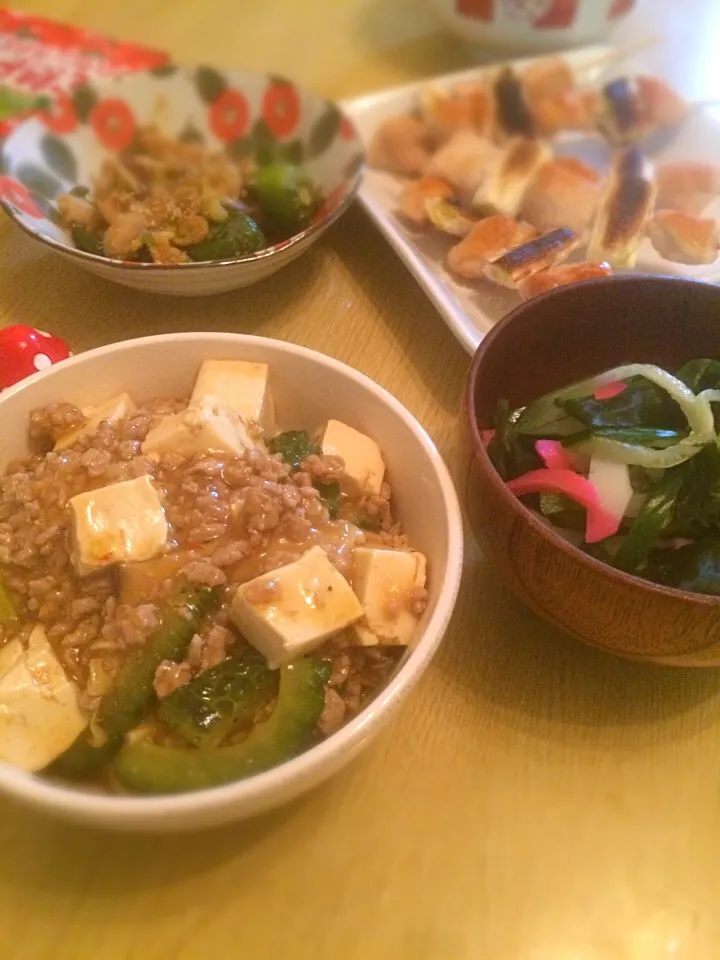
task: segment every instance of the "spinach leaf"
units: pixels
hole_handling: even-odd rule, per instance
[[[553,525],[580,532],[584,532],[586,525],[586,511],[577,502],[562,494],[558,493],[543,492],[539,494],[539,507],[542,514],[552,521]]]
[[[720,389],[720,361],[708,359],[698,359],[687,362],[675,375],[696,393],[709,389]],[[720,432],[720,404],[712,403],[716,432]]]
[[[488,454],[500,476],[506,481],[543,466],[543,460],[536,454],[532,439],[520,436],[512,419],[512,413],[507,401],[500,400],[497,407],[495,423],[495,434],[488,446]]]
[[[322,449],[316,444],[312,442],[306,431],[286,431],[271,439],[268,443],[268,451],[272,454],[279,454],[285,462],[295,470],[300,469],[302,463],[311,455],[322,455]]]
[[[720,528],[720,451],[714,442],[702,448],[698,453],[683,465],[683,482],[678,497],[676,509],[676,518],[681,527],[702,532],[710,528]]]
[[[635,572],[645,561],[650,551],[655,545],[660,535],[673,522],[678,495],[684,479],[684,471],[680,468],[672,468],[666,472],[651,491],[621,544],[614,559],[614,566],[627,572]]]
[[[687,431],[671,430],[642,427],[595,427],[591,433],[596,436],[655,449],[663,449],[676,444],[687,435]]]
[[[698,593],[719,596],[720,592],[720,539],[713,539],[690,544],[676,549],[656,550],[647,571],[650,578],[663,585]]]
[[[369,516],[364,514],[355,514],[350,518],[350,522],[354,523],[358,527],[363,530],[370,532],[377,532],[381,530],[381,523],[378,518]]]
[[[545,397],[530,404],[521,411],[515,423],[516,430],[519,435],[544,439],[557,439],[566,442],[579,442],[579,437],[587,438],[588,432],[584,424],[572,417],[567,416],[556,402]]]
[[[106,256],[103,245],[102,239],[98,237],[93,233],[77,223],[72,223],[70,230],[72,239],[76,247],[81,250],[99,256]]]
[[[676,373],[676,377],[688,386],[695,394],[707,389],[720,389],[720,361],[710,359],[700,358],[685,363]]]
[[[341,503],[341,490],[338,482],[332,482],[324,483],[316,480],[313,485],[319,491],[321,499],[329,511],[330,519],[336,519]]]
[[[559,404],[566,414],[575,418],[595,432],[600,428],[644,428],[682,431],[682,436],[687,436],[687,421],[680,407],[665,390],[643,377],[637,376],[626,381],[626,389],[619,394],[604,400],[597,400],[593,396],[561,400]]]

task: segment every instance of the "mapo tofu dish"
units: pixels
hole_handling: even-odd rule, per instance
[[[124,793],[171,793],[210,787],[240,779],[282,763],[336,731],[382,688],[415,636],[426,601],[426,557],[411,548],[394,516],[382,453],[372,438],[337,420],[280,433],[276,425],[269,370],[265,364],[233,360],[202,362],[191,396],[137,403],[127,392],[85,409],[60,400],[30,414],[31,455],[9,465],[0,483],[0,759],[23,769]]]
[[[248,256],[296,234],[308,227],[321,203],[321,195],[299,165],[279,161],[260,164],[249,158],[238,162],[224,152],[213,152],[201,144],[172,139],[153,126],[141,127],[130,149],[105,159],[91,188],[80,187],[57,198],[57,212],[78,250],[121,261],[170,264],[233,259]]]

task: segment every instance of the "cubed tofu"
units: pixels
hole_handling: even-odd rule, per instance
[[[56,441],[54,449],[59,450],[71,446],[83,437],[96,431],[101,422],[106,421],[114,423],[131,414],[135,408],[133,400],[127,393],[123,393],[99,404],[81,408],[86,418],[86,422],[81,426],[67,432]]]
[[[385,466],[379,446],[368,436],[337,420],[329,420],[320,440],[323,454],[337,456],[343,459],[345,467],[340,482],[341,489],[349,496],[359,496],[367,494],[379,494],[385,471]]]
[[[237,589],[231,605],[230,617],[251,645],[259,651],[273,668],[289,662],[318,647],[328,638],[348,627],[363,615],[363,609],[347,581],[332,564],[322,547],[314,546],[297,560],[243,584]]]
[[[227,410],[217,403],[213,402],[199,407],[191,407],[180,413],[163,418],[159,424],[148,433],[142,445],[142,453],[147,454],[174,453],[189,457],[199,454],[212,453],[239,456],[246,450],[255,448],[265,450],[262,438],[252,437],[248,431],[248,424],[237,414]]]
[[[213,403],[218,404],[226,409],[260,425],[266,436],[274,436],[277,431],[275,421],[273,400],[269,384],[269,368],[267,364],[236,360],[205,360],[201,366],[190,401],[190,407],[198,407]]]
[[[87,718],[80,708],[76,685],[68,678],[48,642],[43,628],[37,625],[31,633],[26,651],[19,640],[13,640],[0,650],[0,759],[31,773],[43,769],[67,749],[87,725]]]
[[[418,617],[411,609],[408,600],[410,591],[414,588],[426,586],[426,559],[423,554],[416,552],[356,547],[353,557],[352,586],[363,608],[364,618],[353,626],[353,632],[360,645],[369,646],[378,644],[391,645],[406,645],[410,642],[417,627]]]
[[[75,561],[79,574],[84,575],[114,563],[143,561],[158,555],[166,548],[168,527],[160,496],[147,475],[135,479],[116,483],[77,495],[69,501],[73,513],[75,538]]]

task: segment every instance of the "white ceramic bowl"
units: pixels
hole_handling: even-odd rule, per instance
[[[155,293],[194,296],[214,294],[245,286],[267,277],[303,253],[353,201],[362,177],[363,149],[354,126],[334,104],[277,76],[212,68],[165,64],[150,71],[130,74],[77,88],[72,95],[60,94],[53,113],[29,119],[17,127],[2,144],[0,204],[22,230],[67,259],[93,273],[126,286]],[[105,158],[131,147],[138,125],[156,124],[169,137],[199,141],[212,150],[223,150],[236,159],[249,156],[285,159],[300,163],[326,200],[308,228],[289,239],[251,255],[230,260],[170,265],[109,260],[77,249],[55,216],[54,197],[75,187],[90,187]]]
[[[280,341],[234,334],[191,333],[162,335],[117,343],[73,357],[25,380],[0,395],[1,470],[9,460],[26,454],[28,415],[33,408],[61,399],[85,405],[127,390],[136,400],[189,394],[200,363],[207,358],[244,359],[269,363],[279,423],[283,429],[312,428],[333,416],[373,436],[383,451],[398,513],[412,544],[428,556],[429,603],[420,625],[417,640],[386,687],[364,711],[328,739],[284,765],[251,778],[211,790],[164,797],[142,798],[103,795],[63,785],[0,763],[0,792],[25,804],[74,821],[111,828],[162,831],[200,828],[248,817],[287,802],[330,776],[363,749],[394,713],[428,665],[443,636],[453,610],[460,581],[463,547],[461,512],[451,479],[439,454],[421,426],[396,399],[364,375],[322,354]]]
[[[446,27],[459,38],[475,44],[498,46],[509,50],[526,51],[546,51],[563,47],[602,42],[606,40],[613,25],[630,12],[635,5],[635,0],[426,0],[427,4],[436,12]]]

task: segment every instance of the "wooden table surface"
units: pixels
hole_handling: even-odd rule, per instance
[[[716,960],[720,955],[720,674],[653,669],[611,659],[559,636],[513,602],[470,543],[463,592],[445,645],[395,724],[349,769],[301,801],[254,822],[196,835],[157,838],[108,835],[58,824],[0,800],[0,957],[4,960],[276,960]],[[32,324],[65,336],[78,350],[137,335],[197,329],[244,331],[304,343],[354,365],[394,392],[429,429],[462,487],[464,470],[457,410],[468,359],[361,209],[353,209],[302,259],[261,285],[206,301],[154,298],[98,280],[36,247],[3,219],[0,228],[0,322]],[[179,60],[276,70],[335,98],[469,64],[468,51],[436,30],[421,4],[408,0],[121,0],[43,0],[14,6],[166,48]],[[665,73],[688,95],[708,99],[720,91],[716,41],[720,10],[715,0],[647,0],[621,29],[622,41],[660,30],[671,40],[641,57],[649,67]]]

